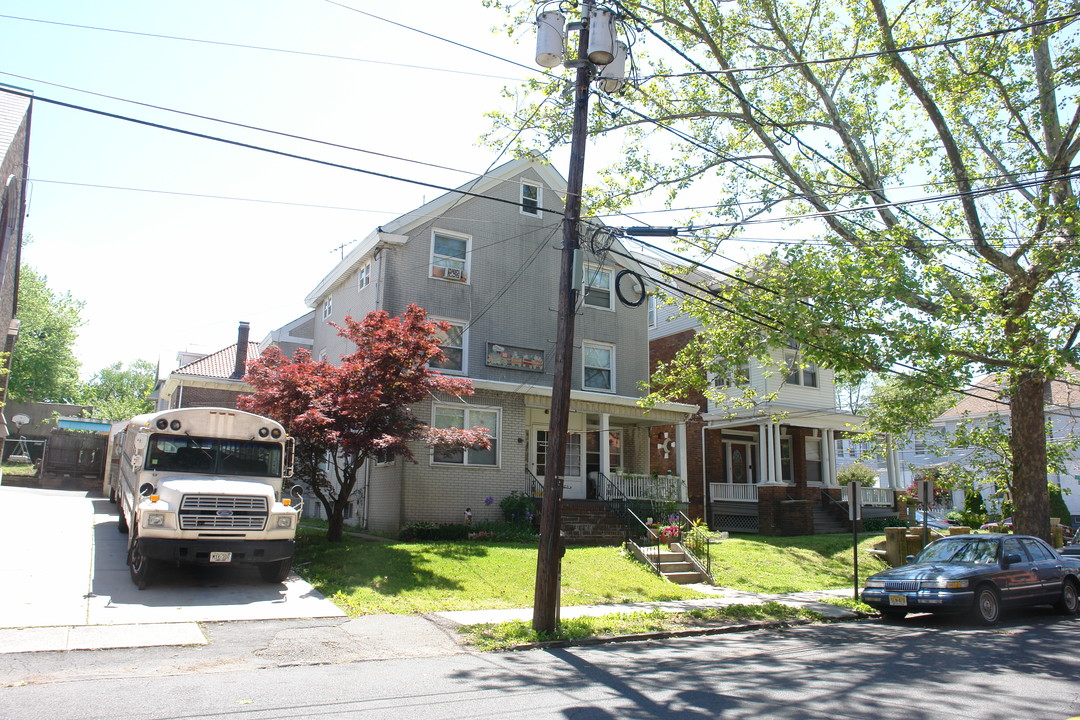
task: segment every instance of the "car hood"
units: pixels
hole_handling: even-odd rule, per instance
[[[873,575],[872,579],[885,580],[917,580],[943,578],[961,578],[981,574],[998,568],[992,565],[932,562],[934,563],[916,563],[890,569]]]

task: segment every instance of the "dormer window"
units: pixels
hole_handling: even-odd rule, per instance
[[[521,182],[521,213],[532,216],[539,216],[542,192],[539,186]]]
[[[468,235],[460,235],[437,230],[432,235],[431,268],[430,266],[431,277],[458,282],[467,282],[469,273],[469,258],[471,239]]]

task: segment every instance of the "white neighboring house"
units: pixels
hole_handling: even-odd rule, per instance
[[[1001,384],[991,375],[967,388],[966,393],[954,406],[934,419],[933,426],[936,431],[953,432],[963,419],[977,421],[997,416],[1007,420],[1010,414],[1007,397],[1003,395]],[[1072,369],[1066,379],[1055,380],[1050,383],[1050,395],[1045,413],[1046,418],[1052,429],[1048,442],[1075,438],[1080,431],[1080,370]],[[951,452],[941,455],[931,452],[929,443],[923,438],[908,438],[897,450],[902,486],[907,488],[922,468],[945,463],[955,463],[963,465],[972,452],[966,448],[950,448]],[[1047,478],[1062,487],[1064,500],[1072,515],[1071,522],[1080,522],[1080,451],[1073,451],[1066,465],[1066,473],[1054,473]],[[857,455],[859,450],[849,445],[841,450],[850,456]],[[954,493],[954,505],[960,507],[963,502],[963,494]]]
[[[779,370],[752,363],[728,369],[725,377],[713,377],[713,387],[721,397],[727,394],[741,395],[746,386],[752,387],[762,398],[775,392],[774,399],[761,401],[752,408],[730,408],[703,394],[683,400],[700,405],[704,409],[688,430],[690,510],[707,519],[712,529],[769,534],[804,534],[837,531],[838,508],[823,496],[838,500],[844,497],[835,479],[841,461],[835,448],[842,437],[860,429],[863,418],[837,409],[832,370],[801,361],[796,343],[774,351]],[[671,359],[701,328],[697,320],[680,312],[678,306],[650,301],[649,320],[651,367]],[[866,494],[863,501],[874,508],[865,515],[894,513],[894,488],[887,485]],[[686,277],[697,284],[715,283],[717,279],[697,271]],[[663,447],[667,428],[654,430],[654,446]],[[656,266],[662,261],[638,255],[645,266]],[[653,468],[663,468],[664,458],[654,451]]]

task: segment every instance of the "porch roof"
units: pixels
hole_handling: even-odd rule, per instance
[[[734,413],[709,413],[702,416],[707,429],[733,428],[748,425],[775,422],[783,425],[860,433],[866,430],[866,418],[837,410],[816,410],[772,404],[765,404],[753,409],[740,410]]]
[[[648,421],[652,424],[671,424],[685,422],[698,411],[698,406],[684,403],[660,403],[650,408],[641,407],[639,397],[613,395],[613,394],[575,390],[571,392],[571,410],[575,412],[605,413],[639,421]],[[537,407],[549,407],[552,394],[552,387],[536,386],[522,388],[520,384],[496,381],[473,379],[473,387],[478,390],[490,390],[504,392],[516,392],[526,396],[526,406],[531,404]]]

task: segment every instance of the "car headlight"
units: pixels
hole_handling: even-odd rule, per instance
[[[292,516],[282,515],[277,517],[276,523],[276,527],[280,529],[285,528],[283,529],[291,528],[293,524],[293,520]]]
[[[165,515],[160,513],[149,513],[146,518],[146,525],[149,527],[164,527],[165,523]]]
[[[934,580],[925,580],[921,582],[921,587],[929,589],[960,589],[969,587],[969,580],[959,580],[938,579]]]
[[[865,588],[885,588],[885,581],[877,579],[868,579],[865,584]]]

